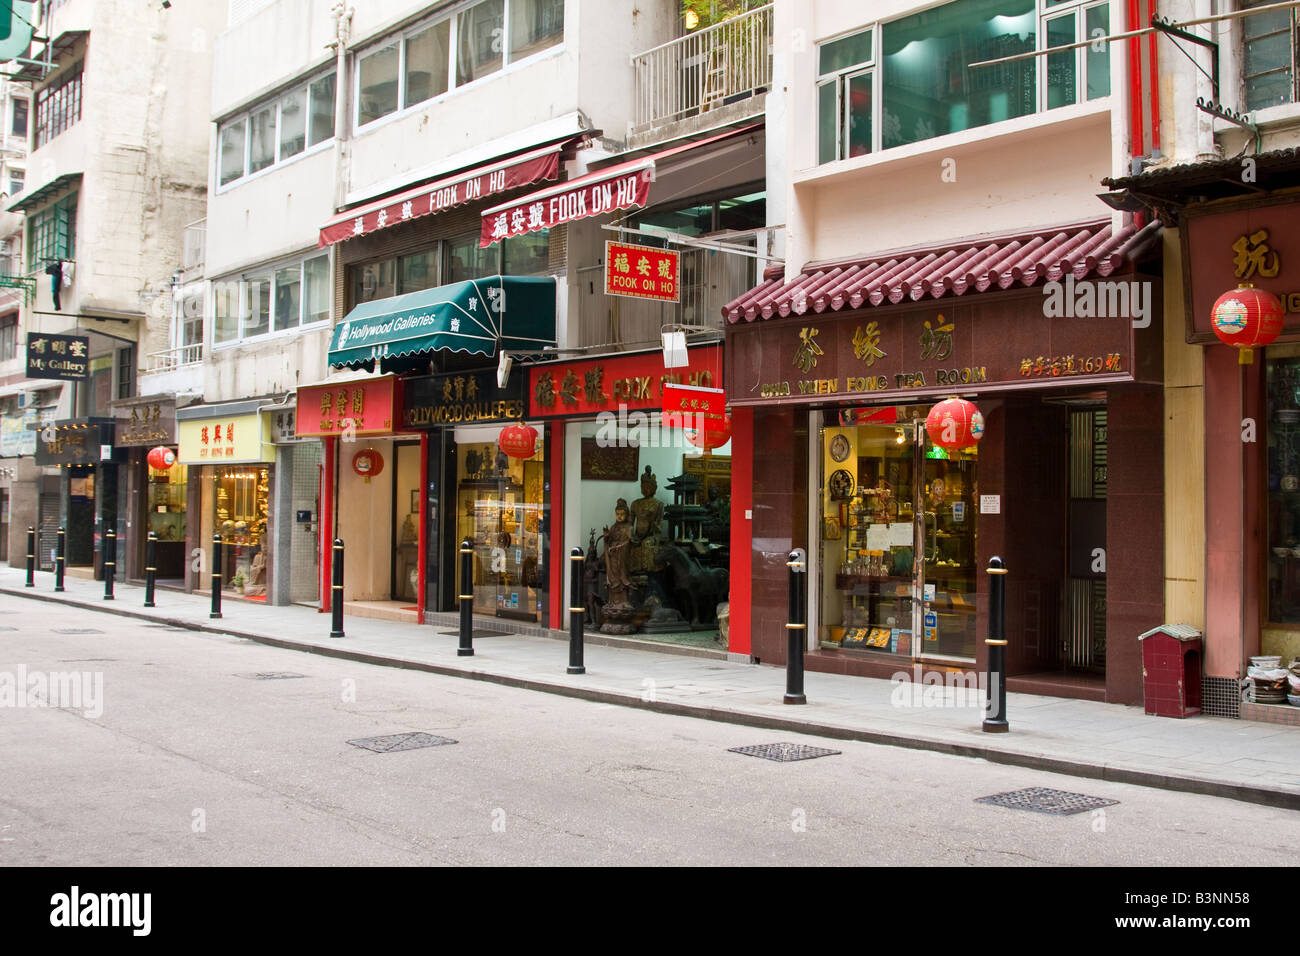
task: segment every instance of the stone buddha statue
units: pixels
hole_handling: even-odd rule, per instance
[[[657,481],[648,464],[640,480],[642,496],[631,504],[631,541],[632,549],[629,569],[635,572],[650,572],[660,570],[662,566],[655,558],[655,552],[661,540],[665,506],[655,495],[657,488]]]

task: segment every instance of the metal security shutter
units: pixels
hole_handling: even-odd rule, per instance
[[[233,25],[250,16],[254,13],[270,4],[271,0],[230,0],[229,11],[229,25]]]
[[[61,496],[57,493],[42,493],[39,498],[37,565],[40,570],[51,572],[54,568],[53,554],[57,546],[57,533],[60,521],[60,510]]]

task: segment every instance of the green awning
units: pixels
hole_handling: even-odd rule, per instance
[[[357,367],[388,358],[397,358],[444,350],[492,357],[499,350],[536,350],[555,345],[556,293],[554,277],[489,276],[357,305],[334,330],[327,361],[333,367]]]

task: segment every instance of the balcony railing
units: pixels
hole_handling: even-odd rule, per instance
[[[146,374],[169,371],[183,366],[201,363],[202,355],[202,344],[198,343],[153,353],[147,355],[144,372]]]
[[[772,3],[633,56],[634,82],[634,105],[629,136],[715,109],[728,103],[765,92],[771,83],[772,67]]]

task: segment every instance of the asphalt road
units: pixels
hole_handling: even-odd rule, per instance
[[[1056,775],[926,752],[789,735],[280,650],[237,638],[168,629],[110,615],[0,596],[0,865],[639,864],[1176,865],[1180,866],[1289,865],[1300,839],[1300,814],[1229,800]],[[1104,810],[1057,816],[977,804],[975,798],[1025,787],[1049,787],[1120,801]],[[69,706],[23,706],[3,689],[25,673],[28,682],[60,671],[89,673],[88,696],[74,703],[56,683],[39,697]],[[842,754],[783,764],[731,753],[726,748],[780,741],[799,742],[841,750]],[[454,738],[457,744],[379,754],[349,745],[348,740],[414,731]],[[274,671],[302,676],[276,680],[252,679]],[[101,633],[60,634],[72,627]]]

